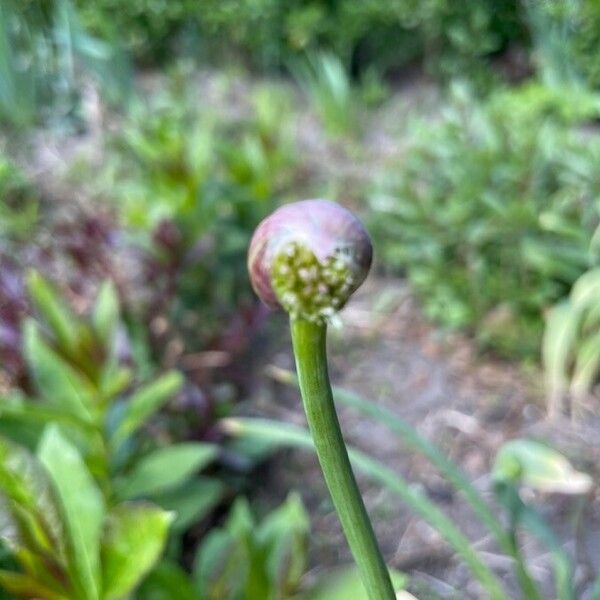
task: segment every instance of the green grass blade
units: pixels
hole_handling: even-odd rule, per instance
[[[402,499],[405,503],[438,531],[455,550],[486,590],[492,600],[506,600],[507,597],[498,578],[481,560],[471,546],[470,542],[453,523],[426,495],[414,488],[404,479],[377,461],[357,450],[350,447],[348,449],[351,462],[363,473],[382,484]],[[258,438],[263,441],[267,440],[277,445],[304,448],[314,450],[312,439],[308,431],[299,427],[267,419],[235,418],[222,421],[226,432],[238,437]]]
[[[518,550],[512,542],[510,536],[504,531],[495,515],[465,474],[434,445],[422,436],[409,424],[388,409],[377,405],[348,390],[333,385],[332,390],[335,401],[350,407],[370,417],[388,427],[407,446],[425,456],[456,489],[461,492],[481,522],[493,535],[501,549],[515,560],[515,570],[522,587],[527,590],[531,600],[542,597],[537,586],[528,571]],[[267,370],[269,376],[281,383],[298,388],[298,380],[293,372],[275,367],[271,367]]]

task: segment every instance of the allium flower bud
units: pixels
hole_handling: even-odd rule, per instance
[[[324,322],[342,308],[352,293],[361,285],[369,271],[372,259],[372,247],[368,234],[358,219],[350,212],[334,202],[323,200],[307,200],[286,205],[276,210],[259,224],[251,241],[248,254],[248,268],[253,287],[259,297],[271,308],[283,307],[293,318],[301,318],[316,322]]]

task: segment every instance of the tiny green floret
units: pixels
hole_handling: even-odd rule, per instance
[[[304,319],[317,323],[324,323],[331,319],[343,306],[357,283],[345,255],[340,252],[321,263],[311,251],[297,242],[291,242],[273,258],[271,281],[274,292],[284,310],[288,312],[292,319]]]

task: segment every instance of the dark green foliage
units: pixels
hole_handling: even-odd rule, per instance
[[[417,2],[413,0],[371,0],[367,2],[296,0],[284,3],[274,0],[247,2],[243,0],[211,0],[156,3],[151,0],[135,0],[124,6],[114,0],[103,0],[94,3],[78,0],[83,22],[98,34],[117,31],[141,59],[161,59],[171,47],[188,43],[196,48],[200,46],[206,55],[219,58],[236,54],[255,66],[266,68],[281,67],[291,58],[308,51],[325,50],[336,54],[356,71],[364,71],[369,65],[382,71],[403,66],[424,56],[428,66],[447,77],[466,68],[477,71],[484,65],[487,57],[502,50],[512,41],[520,41],[525,37],[522,12],[516,0],[457,3],[440,0]]]
[[[23,239],[31,234],[38,220],[38,194],[22,172],[7,158],[0,154],[0,243]]]
[[[461,90],[438,124],[422,123],[403,161],[371,199],[373,233],[383,261],[392,269],[405,271],[423,301],[427,315],[449,327],[474,327],[481,340],[500,350],[525,356],[538,351],[544,310],[567,293],[571,285],[598,256],[589,246],[598,221],[597,199],[600,184],[595,166],[600,149],[594,139],[582,140],[564,119],[582,116],[574,106],[566,114],[556,96],[540,92],[537,101],[519,105],[509,92],[500,93],[481,106]]]
[[[115,101],[124,99],[130,91],[131,76],[128,61],[114,41],[96,39],[88,34],[81,25],[76,10],[69,0],[54,0],[50,1],[32,0],[22,2],[18,0],[5,0],[0,7],[0,122],[19,128],[30,126],[42,121],[56,123],[60,119],[77,115],[80,107],[80,102],[85,76],[95,80],[108,100]]]

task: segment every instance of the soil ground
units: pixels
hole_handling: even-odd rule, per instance
[[[457,335],[444,335],[426,322],[404,281],[372,280],[343,312],[343,328],[330,331],[330,370],[334,382],[394,411],[458,463],[489,502],[493,503],[490,474],[496,452],[505,441],[519,436],[546,440],[569,456],[576,466],[594,474],[600,453],[596,424],[590,419],[573,423],[565,418],[547,420],[541,375],[480,354],[469,340]],[[419,598],[455,598],[482,599],[486,597],[467,569],[434,529],[414,515],[394,496],[359,475],[359,480],[376,532],[389,564],[411,575],[411,590]],[[510,560],[501,554],[461,497],[424,458],[406,450],[392,432],[348,408],[340,407],[340,418],[346,441],[372,455],[419,487],[456,522],[488,564],[507,584],[511,598],[520,598],[512,577]],[[301,451],[287,451],[276,459],[261,493],[266,504],[281,501],[286,490],[300,490],[312,519],[311,554],[314,572],[351,561],[350,556],[314,456]],[[523,498],[539,507],[564,542],[565,548],[577,561],[578,598],[588,598],[589,581],[600,566],[600,506],[595,495],[581,499],[555,494],[542,496],[524,488]],[[296,391],[266,380],[254,401],[254,412],[298,424],[306,423]],[[533,575],[543,585],[545,598],[554,598],[551,557],[537,542],[523,533],[521,541]],[[293,361],[285,343],[272,359],[275,365],[289,369]],[[585,513],[586,531],[578,531],[577,525]]]

